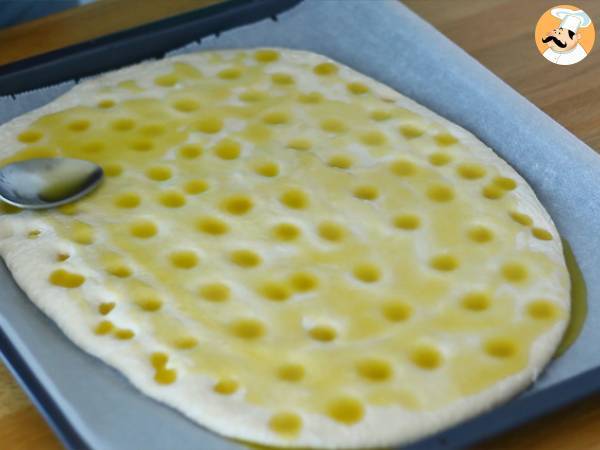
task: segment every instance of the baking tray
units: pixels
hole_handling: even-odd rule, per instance
[[[413,450],[462,448],[600,389],[600,270],[600,241],[597,237],[600,230],[600,158],[587,146],[497,78],[433,28],[395,0],[363,1],[306,0],[273,20],[268,19],[208,37],[174,52],[179,53],[201,49],[265,46],[278,46],[311,50],[330,56],[393,87],[474,133],[516,168],[530,183],[554,219],[562,236],[570,243],[586,281],[588,290],[588,316],[580,337],[568,351],[553,362],[530,389],[499,408],[403,449]],[[13,370],[68,448],[120,449],[236,449],[243,445],[219,437],[195,425],[176,412],[140,394],[114,370],[79,350],[27,300],[2,265],[0,269],[0,281],[3,287],[0,299],[0,346]],[[45,103],[69,89],[72,81],[57,86],[12,97],[0,98],[0,123]]]

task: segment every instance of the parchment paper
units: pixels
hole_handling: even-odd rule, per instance
[[[511,164],[526,178],[552,216],[562,235],[571,245],[582,270],[588,287],[589,314],[580,338],[563,356],[554,361],[525,396],[540,392],[600,365],[600,156],[517,93],[429,25],[395,0],[306,0],[302,4],[272,20],[241,27],[187,46],[172,53],[209,49],[262,46],[278,46],[310,50],[327,55],[394,88],[471,131]],[[37,375],[82,436],[93,448],[130,449],[238,449],[238,444],[223,440],[188,421],[177,413],[139,394],[116,372],[75,348],[14,286],[6,269],[1,267],[0,326],[36,371]],[[48,102],[73,86],[71,82],[17,96],[0,98],[0,123]],[[427,448],[448,448],[469,443],[475,437],[463,436],[458,429],[451,442],[443,438],[428,441]]]

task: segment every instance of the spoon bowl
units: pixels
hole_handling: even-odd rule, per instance
[[[98,186],[103,177],[103,171],[101,167],[88,161],[68,158],[39,158],[8,164],[0,169],[0,200],[17,207],[25,209],[45,209],[55,207],[72,202],[86,195]]]

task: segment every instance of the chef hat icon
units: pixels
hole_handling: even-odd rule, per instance
[[[587,27],[591,24],[591,20],[589,16],[582,10],[572,10],[565,8],[554,8],[551,10],[551,14],[561,20],[560,28],[566,29],[576,33],[580,27],[583,28]]]

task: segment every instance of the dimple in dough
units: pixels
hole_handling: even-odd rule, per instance
[[[285,49],[256,49],[196,53],[133,66],[83,82],[57,100],[0,127],[2,164],[26,158],[63,156],[87,159],[102,165],[107,179],[96,192],[72,205],[48,212],[20,211],[4,206],[0,221],[0,251],[17,282],[31,298],[80,347],[120,370],[140,391],[175,408],[192,419],[225,436],[281,446],[364,447],[406,443],[474,415],[510,397],[533,381],[551,357],[568,321],[570,284],[556,227],[525,181],[476,137],[389,88],[321,55]]]

